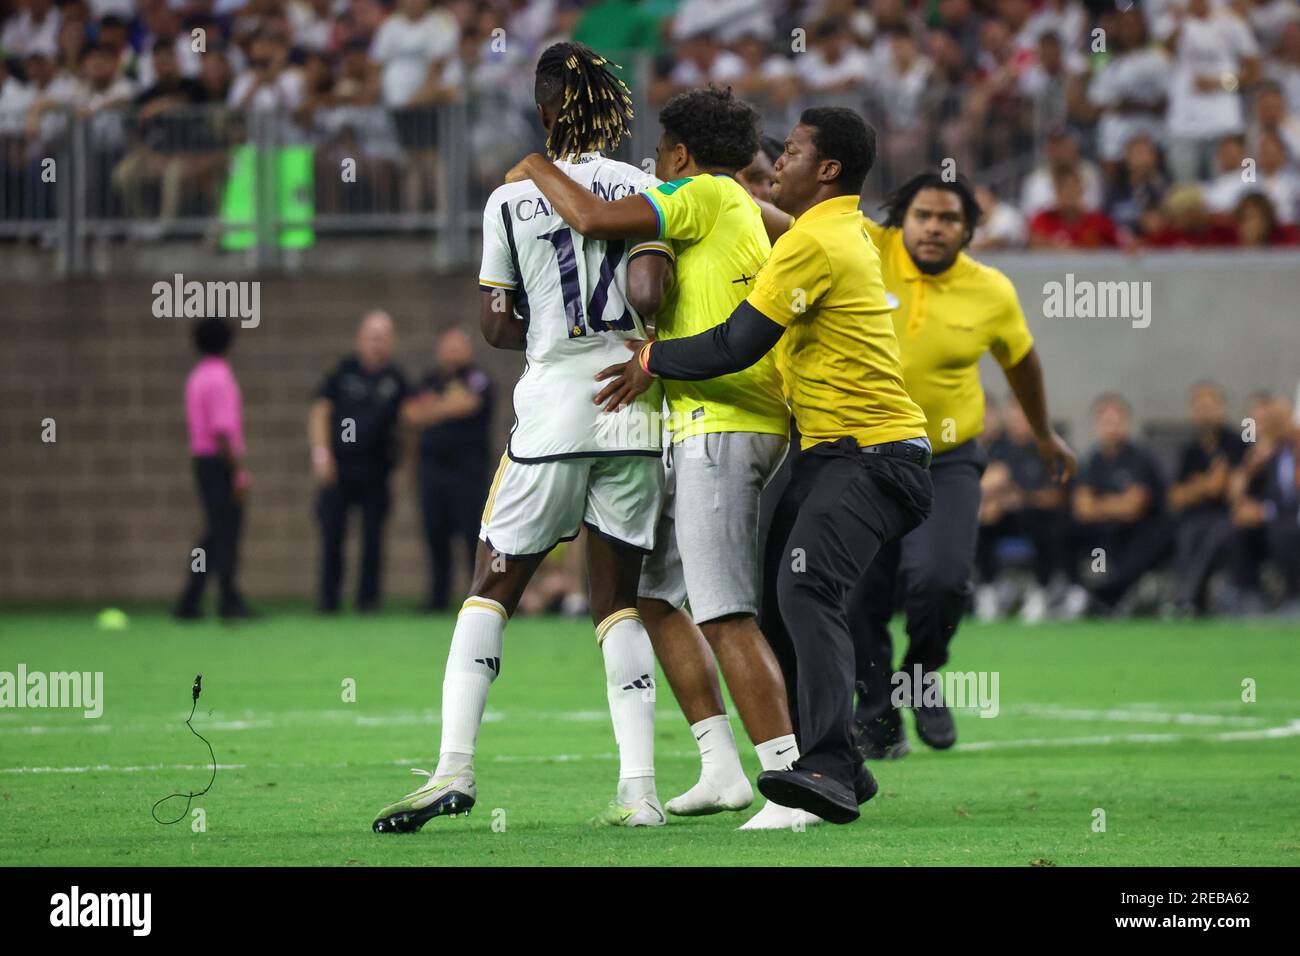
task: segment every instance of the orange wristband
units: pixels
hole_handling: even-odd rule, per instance
[[[649,368],[649,356],[650,350],[655,342],[651,341],[646,343],[642,348],[638,354],[638,362],[642,369],[648,374],[653,375]]]

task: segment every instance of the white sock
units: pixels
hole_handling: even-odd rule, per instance
[[[614,732],[620,755],[619,803],[627,805],[643,797],[655,794],[653,761],[655,692],[655,658],[650,640],[637,611],[627,608],[614,613],[597,626],[597,639],[603,652],[607,681],[607,693]]]
[[[499,674],[504,632],[508,617],[503,606],[496,601],[476,596],[466,599],[458,616],[447,660],[443,685],[440,759],[434,777],[453,775],[471,766],[489,688]]]
[[[763,771],[788,770],[799,757],[799,753],[794,734],[789,734],[757,744],[755,748]]]
[[[712,779],[724,787],[738,779],[746,779],[740,760],[734,736],[727,714],[723,713],[697,722],[689,727],[700,751],[701,761],[701,777]]]
[[[690,728],[699,748],[701,757],[701,772],[698,782],[686,792],[668,801],[665,809],[677,815],[692,816],[743,809],[753,802],[753,791],[741,765],[728,717],[725,713],[696,722]]]

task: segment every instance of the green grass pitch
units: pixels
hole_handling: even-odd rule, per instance
[[[441,676],[453,620],[404,614],[324,619],[288,607],[247,626],[179,625],[158,610],[136,609],[126,631],[98,631],[93,611],[0,612],[0,671],[103,671],[105,712],[96,720],[68,710],[0,709],[0,858],[10,865],[1011,865],[1300,865],[1300,629],[1288,623],[1087,623],[1033,627],[966,624],[955,643],[952,669],[998,671],[1001,713],[992,719],[959,713],[959,748],[944,754],[919,748],[902,761],[873,765],[882,788],[855,825],[812,827],[803,832],[733,832],[749,813],[681,820],[654,830],[598,830],[586,823],[612,795],[617,773],[600,656],[587,621],[522,619],[512,623],[478,747],[478,805],[470,816],[435,820],[414,836],[377,836],[369,828],[378,808],[419,784],[407,768],[436,764]],[[698,763],[690,733],[661,678],[656,746],[659,794],[665,800],[695,782]],[[211,792],[195,802],[206,814],[206,831],[195,833],[191,816],[172,827],[154,823],[149,807],[168,792],[201,788],[208,779],[207,750],[184,726],[193,674],[205,675],[195,726],[212,741],[221,768]],[[756,774],[756,761],[733,714],[747,768]],[[1255,681],[1257,701],[1243,702],[1243,680]],[[342,700],[348,678],[355,680],[356,702]],[[183,799],[161,809],[178,816]]]

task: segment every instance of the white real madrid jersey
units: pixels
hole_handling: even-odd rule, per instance
[[[623,340],[647,337],[643,322],[626,299],[627,264],[633,256],[648,253],[673,254],[666,241],[589,240],[570,229],[530,180],[501,186],[491,194],[485,209],[480,287],[485,290],[503,289],[514,293],[516,319],[527,322],[526,368],[514,391],[515,420],[507,450],[513,461],[530,462],[621,454],[658,454],[661,447],[661,391],[657,384],[622,412],[606,415],[592,400],[605,384],[594,381],[599,370],[631,358]],[[592,153],[556,165],[567,175],[605,200],[613,201],[658,185],[658,179],[627,164]]]

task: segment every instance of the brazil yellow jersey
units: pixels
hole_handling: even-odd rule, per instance
[[[989,351],[1004,369],[1014,366],[1026,356],[1034,344],[1013,285],[1003,273],[960,253],[952,266],[940,275],[928,275],[918,270],[904,246],[901,229],[882,227],[863,217],[867,230],[879,250],[886,291],[898,300],[892,319],[901,348],[904,377],[909,394],[921,407],[927,417],[927,434],[937,455],[981,434],[985,402],[978,366],[980,356]]]
[[[790,230],[778,239],[749,296],[750,305],[787,329],[778,345],[781,372],[802,437],[803,448],[852,436],[862,446],[920,437],[926,433],[926,419],[905,388],[900,355],[875,245],[865,230],[856,195],[823,200],[795,220]]]
[[[758,206],[733,178],[721,175],[701,175],[666,183],[644,193],[659,217],[659,238],[673,241],[677,278],[657,321],[657,337],[666,340],[693,335],[722,324],[747,295],[771,248]],[[697,434],[724,432],[753,432],[786,435],[789,430],[789,414],[774,356],[769,354],[748,369],[704,381],[664,381],[673,442]]]

